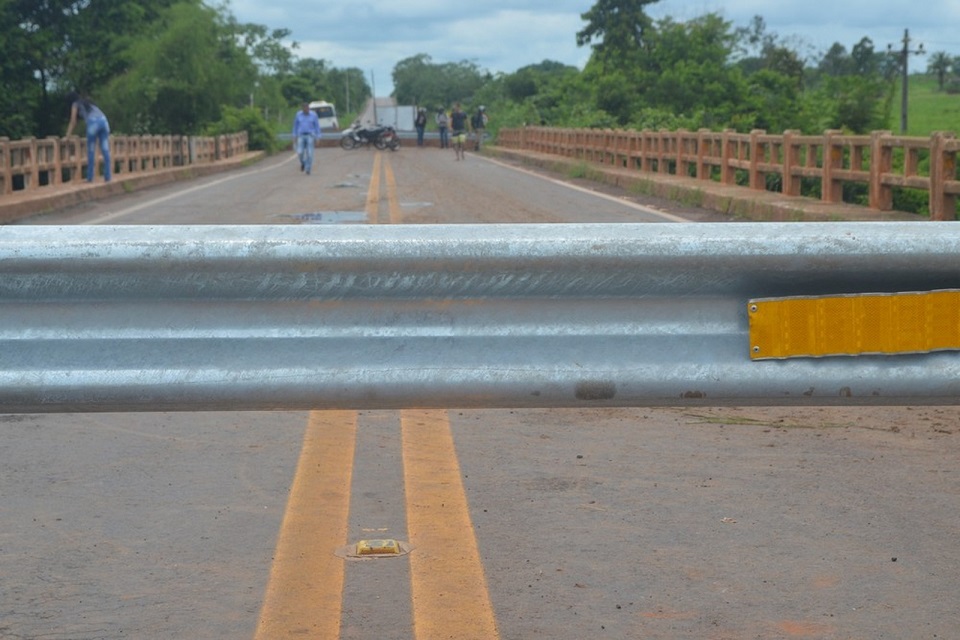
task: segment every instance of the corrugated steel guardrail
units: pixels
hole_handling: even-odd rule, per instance
[[[956,404],[960,398],[960,353],[750,360],[747,302],[763,297],[960,289],[960,223],[825,223],[458,225],[1,227],[0,238],[0,412],[28,412],[453,407],[537,407],[814,404]]]

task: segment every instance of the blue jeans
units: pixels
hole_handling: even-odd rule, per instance
[[[441,148],[445,148],[449,147],[449,143],[448,130],[446,126],[440,126],[439,128],[440,144]]]
[[[297,139],[297,152],[303,166],[304,170],[308,175],[311,171],[314,155],[314,144],[315,136],[312,134],[300,134]]]
[[[424,141],[424,137],[425,127],[421,126],[416,126],[417,138],[417,146],[423,146]]]
[[[93,182],[96,174],[95,155],[96,147],[99,146],[104,162],[104,176],[106,181],[110,181],[112,176],[112,166],[109,143],[109,125],[106,118],[94,118],[86,121],[87,151],[87,181]]]

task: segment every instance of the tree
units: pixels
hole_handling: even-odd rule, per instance
[[[18,22],[21,14],[11,0],[0,0],[0,50],[3,54],[0,58],[0,84],[5,88],[0,93],[0,136],[16,139],[36,134],[35,123],[35,112],[41,96],[41,87],[34,78],[34,67],[29,60],[33,35]]]
[[[885,54],[878,54],[875,50],[872,40],[868,37],[864,37],[851,49],[851,58],[853,65],[852,74],[863,76],[873,76],[877,75],[880,69],[880,60]]]
[[[107,112],[118,131],[159,134],[198,134],[211,123],[220,120],[222,106],[241,106],[248,102],[250,92],[257,79],[257,70],[251,59],[237,43],[230,28],[222,19],[222,14],[202,4],[181,3],[167,9],[146,38],[141,39],[131,47],[131,68],[114,80],[107,91]]]
[[[668,18],[659,21],[649,40],[649,51],[643,59],[642,98],[644,105],[687,116],[697,113],[704,114],[710,122],[702,122],[702,126],[714,126],[725,121],[742,98],[745,87],[742,72],[731,61],[738,40],[729,23],[716,14],[708,14],[687,22],[676,22]]]
[[[851,75],[826,79],[808,98],[812,104],[812,112],[817,114],[818,119],[812,128],[817,131],[828,129],[841,129],[850,131],[856,135],[879,129],[884,129],[889,121],[892,104],[892,86],[879,75],[868,77]]]
[[[938,88],[942,91],[944,87],[946,78],[952,67],[954,62],[953,58],[946,53],[941,51],[933,54],[928,62],[927,73],[934,74],[937,76],[938,84]]]
[[[62,98],[72,89],[96,96],[111,79],[126,70],[130,64],[129,46],[143,35],[168,6],[180,2],[191,2],[199,4],[200,0],[0,0],[0,77],[4,90],[0,99],[0,135],[19,137],[27,135],[42,136],[63,133],[69,111]]]
[[[352,113],[358,111],[372,95],[372,90],[362,69],[354,67],[344,69],[336,68],[331,69],[328,75],[328,86],[331,91],[329,100],[335,104],[337,108],[345,113]]]
[[[853,64],[851,59],[847,52],[846,47],[836,41],[821,59],[817,66],[818,70],[824,75],[834,77],[849,75],[853,69]]]
[[[435,64],[429,55],[421,53],[398,62],[394,67],[392,74],[394,85],[394,96],[400,104],[431,106],[449,105],[457,101],[469,102],[474,94],[487,82],[492,80],[492,76],[478,67],[475,63],[465,60],[458,63],[449,63]]]
[[[652,20],[644,13],[644,7],[659,0],[598,0],[592,7],[580,16],[588,24],[576,34],[577,46],[591,45],[593,49],[592,57],[603,71],[618,69],[627,70],[639,61],[640,55],[645,46],[647,36],[652,27]]]

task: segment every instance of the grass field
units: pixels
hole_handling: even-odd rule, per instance
[[[960,94],[949,94],[938,89],[937,81],[934,76],[917,74],[909,76],[908,87],[908,119],[907,136],[927,136],[934,131],[952,131],[960,136]],[[889,129],[895,133],[900,132],[900,104],[901,88],[898,82],[895,97],[895,103]]]

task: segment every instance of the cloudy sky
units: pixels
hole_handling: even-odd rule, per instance
[[[239,21],[292,30],[291,38],[301,44],[296,55],[327,60],[334,66],[363,68],[379,97],[392,93],[391,71],[398,61],[423,52],[435,63],[470,61],[491,72],[507,72],[548,59],[582,67],[589,56],[589,47],[577,47],[575,35],[585,24],[580,16],[594,4],[589,0],[485,0],[481,2],[443,2],[428,0],[369,0],[358,2],[318,2],[314,0],[230,0],[229,8]],[[911,50],[922,44],[927,53],[942,51],[960,57],[960,1],[956,0],[748,0],[663,0],[647,6],[647,14],[656,19],[668,16],[682,22],[713,11],[736,26],[747,26],[755,15],[763,16],[768,30],[813,55],[826,51],[836,41],[849,50],[865,36],[871,38],[876,49],[903,49],[904,29],[909,29]],[[929,56],[910,56],[910,71],[925,70]]]

